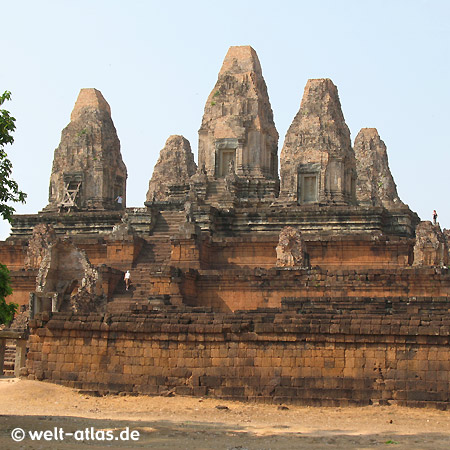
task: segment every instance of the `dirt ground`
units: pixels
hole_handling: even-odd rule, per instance
[[[434,450],[450,448],[450,412],[425,409],[412,409],[393,406],[353,408],[320,408],[289,406],[285,410],[276,406],[183,397],[110,396],[102,397],[91,397],[68,388],[49,383],[0,377],[0,449],[45,449],[118,448],[191,449],[305,449],[427,449]],[[27,433],[31,430],[55,432],[55,428],[74,435],[55,441],[52,435],[33,441]],[[10,434],[17,428],[24,429],[25,437],[21,442],[14,442]],[[126,440],[132,431],[139,431],[139,439],[134,441]],[[106,431],[112,434],[111,440],[106,441]],[[97,433],[98,441],[91,438],[91,432]]]

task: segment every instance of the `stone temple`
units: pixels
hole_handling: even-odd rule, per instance
[[[278,157],[278,135],[258,55],[250,46],[230,47],[207,101],[199,131],[197,165],[189,142],[182,136],[169,136],[152,173],[144,206],[126,207],[126,170],[108,103],[97,89],[82,89],[54,157],[48,203],[37,215],[15,215],[10,238],[0,244],[0,260],[10,268],[14,292],[9,299],[20,304],[23,311],[8,331],[0,331],[0,361],[5,340],[16,336],[20,355],[15,371],[32,379],[46,380],[80,389],[106,393],[130,392],[156,395],[170,393],[267,402],[290,402],[312,405],[364,405],[372,403],[448,408],[450,400],[450,275],[447,267],[449,231],[421,219],[400,200],[389,166],[386,146],[374,127],[360,130],[353,144],[341,107],[337,88],[330,79],[309,80]],[[131,271],[131,288],[125,290],[124,271]]]

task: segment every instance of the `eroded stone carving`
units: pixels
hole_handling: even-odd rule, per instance
[[[288,226],[283,228],[280,233],[278,244],[276,248],[277,260],[277,267],[306,267],[305,249],[305,245],[300,232],[292,227]]]
[[[431,221],[422,221],[416,228],[416,242],[414,248],[414,266],[435,266],[442,267],[448,265],[449,251],[446,239],[439,226],[431,224]]]
[[[103,301],[103,295],[100,276],[98,270],[91,265],[85,253],[73,245],[70,241],[58,239],[47,248],[41,263],[36,281],[36,295],[46,298],[52,297],[57,304],[52,306],[58,310],[71,310],[75,312],[86,312],[98,310],[99,302]]]
[[[34,227],[32,235],[28,242],[27,253],[25,259],[25,269],[35,269],[39,268],[43,258],[47,249],[56,239],[56,235],[52,226],[48,224],[39,224]]]
[[[398,195],[396,185],[389,168],[387,152],[385,143],[381,139],[375,128],[362,128],[355,139],[354,148],[356,159],[357,181],[356,193],[358,202],[362,205],[367,206],[378,206],[382,205],[388,208],[403,205]]]
[[[197,168],[189,141],[182,136],[176,135],[172,135],[167,140],[164,147],[161,151],[153,172],[146,198],[148,202],[155,201],[167,201],[169,198],[169,186],[174,185],[188,185],[190,177],[196,173]]]
[[[129,217],[126,212],[122,217],[121,222],[115,225],[114,226],[110,235],[108,239],[115,240],[123,240],[128,238],[134,235],[134,229],[129,221]]]
[[[206,172],[204,164],[198,167],[197,172],[191,177],[189,182],[190,188],[189,195],[193,201],[202,202],[206,199],[208,178]]]
[[[297,201],[301,204],[314,203],[355,203],[356,171],[355,156],[351,146],[350,133],[344,119],[336,86],[328,79],[312,79],[307,82],[299,111],[295,117],[287,133],[281,154],[280,163],[281,188],[280,197],[286,200]]]
[[[121,208],[125,207],[126,201],[126,187],[127,171],[120,152],[120,143],[112,120],[110,107],[99,90],[93,89],[81,89],[71,116],[71,120],[68,126],[62,131],[61,142],[55,151],[49,190],[49,205],[44,209],[48,211],[69,210],[99,210]],[[116,200],[120,195],[122,203]]]

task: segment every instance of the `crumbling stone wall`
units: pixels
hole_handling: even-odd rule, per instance
[[[103,296],[102,282],[99,271],[91,265],[88,259],[83,251],[75,247],[70,241],[64,240],[58,240],[48,247],[42,260],[36,280],[36,292],[38,296],[44,294],[55,293],[58,297],[58,309],[65,310],[72,310],[76,312],[94,311],[98,308]]]
[[[109,317],[94,315],[45,314],[31,322],[30,350],[28,354],[27,366],[30,379],[46,380],[77,388],[108,393],[124,392],[157,395],[172,392],[182,395],[213,396],[217,398],[266,402],[290,402],[306,405],[339,406],[394,402],[399,405],[414,406],[432,406],[444,409],[449,405],[448,373],[450,369],[448,299],[409,299],[407,308],[404,299],[386,298],[375,302],[371,299],[361,299],[363,309],[356,315],[351,313],[352,302],[337,315],[328,298],[309,306],[292,300],[288,302],[293,310],[302,309],[302,314],[270,310],[243,314],[219,315],[196,309],[183,312],[152,311]],[[431,301],[435,306],[432,314],[423,318],[422,308],[427,309]],[[314,311],[322,316],[320,321],[314,318]]]
[[[28,242],[27,253],[25,259],[25,269],[38,269],[40,266],[43,258],[48,248],[56,239],[56,235],[52,226],[48,224],[38,224],[33,229],[32,235]]]

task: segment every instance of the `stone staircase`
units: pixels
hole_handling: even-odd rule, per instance
[[[165,236],[169,237],[177,233],[180,226],[183,222],[185,217],[184,211],[169,211],[160,211],[160,212],[156,220],[156,223],[152,231],[152,236]]]
[[[168,263],[170,259],[171,249],[170,237],[178,232],[180,226],[185,219],[185,215],[183,211],[161,211],[156,219],[156,223],[152,231],[151,236],[147,237],[142,249],[134,265],[131,275],[133,280],[134,270],[141,267],[153,270]]]
[[[225,203],[233,203],[232,197],[228,191],[227,192],[225,180],[221,179],[222,180],[217,180],[211,181],[208,185],[207,195],[207,199],[208,203],[213,203],[211,204],[217,203],[222,205]]]
[[[112,301],[108,303],[106,311],[111,314],[119,314],[124,312],[139,311],[145,311],[164,308],[171,303],[169,298],[164,296],[147,296],[147,298],[135,298],[132,293],[126,295],[117,294]]]
[[[150,273],[156,273],[161,271],[161,264],[153,261],[147,262],[140,261],[136,263],[135,267],[130,269],[131,277],[131,283],[128,291],[126,290],[126,286],[124,280],[121,280],[116,288],[113,298],[107,305],[107,312],[112,313],[118,313],[126,311],[129,311],[134,308],[149,305],[150,300],[154,300],[156,298],[152,290],[152,284],[149,279]]]
[[[6,346],[4,360],[4,376],[14,376],[14,369],[15,359],[16,347],[15,343],[12,339],[11,341],[7,341]]]
[[[147,237],[139,255],[132,268],[130,268],[131,278],[131,284],[128,292],[125,287],[125,283],[122,279],[118,285],[112,299],[107,306],[107,312],[112,313],[118,313],[130,310],[136,308],[152,307],[166,304],[169,300],[156,295],[152,292],[152,284],[149,279],[150,274],[159,272],[170,263],[171,249],[170,236],[175,235],[178,231],[185,218],[185,211],[161,211],[158,216],[154,227],[151,236]]]
[[[411,319],[423,321],[442,319],[448,322],[448,316],[450,309],[450,298],[445,296],[425,297],[409,297],[405,296],[381,297],[346,297],[282,298],[282,310],[288,313],[293,312],[293,317],[306,317],[316,320],[320,320],[341,317],[365,319],[369,319],[377,317],[403,319],[406,325]]]
[[[135,263],[134,264],[134,268],[142,264],[147,265],[161,266],[167,263],[170,260],[171,250],[170,236],[156,235],[147,238]]]

